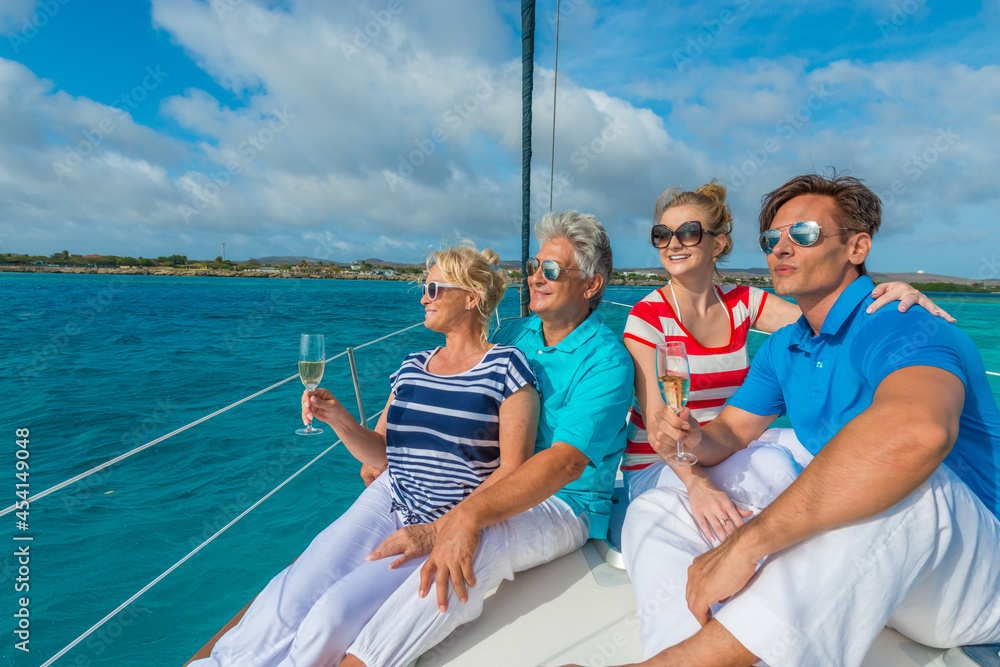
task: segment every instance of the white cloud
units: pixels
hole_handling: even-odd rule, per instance
[[[443,241],[470,236],[512,258],[520,243],[520,78],[519,17],[515,3],[417,2],[348,4],[305,0],[270,9],[249,0],[153,0],[153,23],[239,100],[227,106],[205,90],[191,89],[162,101],[161,115],[185,130],[181,139],[141,126],[119,109],[67,94],[19,64],[0,60],[0,190],[13,194],[0,200],[0,232],[27,249],[51,252],[75,243],[86,252],[214,257],[225,240],[229,257],[311,254],[316,246],[328,251],[327,259],[346,260],[385,252],[387,259],[414,260]],[[963,228],[946,252],[957,258],[961,243],[986,236],[985,220],[1000,209],[993,183],[1000,164],[1000,69],[930,61],[836,62],[813,68],[804,58],[734,60],[722,65],[706,57],[656,78],[652,69],[623,67],[609,58],[592,58],[586,69],[560,68],[553,207],[593,211],[610,229],[620,266],[655,263],[645,239],[655,198],[668,186],[695,187],[715,177],[728,183],[737,224],[733,266],[762,265],[754,230],[760,195],[794,174],[832,166],[853,171],[882,193],[901,183],[886,213],[886,238],[927,245],[941,223]],[[553,71],[536,68],[534,106],[533,219],[548,209]],[[595,38],[602,25],[590,3],[578,3],[566,22],[584,25],[595,40],[567,46],[570,64],[612,49]],[[633,37],[635,52],[657,48],[656,30]],[[613,80],[616,94],[591,82]]]

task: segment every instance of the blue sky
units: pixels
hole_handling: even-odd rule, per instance
[[[339,262],[372,256],[418,262],[429,250],[464,237],[517,259],[520,204],[520,3],[425,0],[344,1],[174,0],[115,2],[108,0],[4,0],[0,10],[0,142],[0,252],[70,252],[214,258],[224,242],[230,259],[301,254]],[[795,174],[834,167],[863,179],[884,198],[885,217],[869,267],[877,271],[924,271],[974,278],[1000,278],[996,225],[1000,216],[1000,6],[997,2],[936,4],[928,0],[865,0],[849,3],[759,2],[609,2],[562,0],[560,22],[554,208],[593,211],[611,232],[617,266],[655,266],[658,259],[646,242],[654,200],[668,186],[695,187],[715,177],[727,185],[736,222],[732,267],[764,266],[755,242],[760,196]],[[538,2],[534,116],[533,217],[548,210],[556,4]]]

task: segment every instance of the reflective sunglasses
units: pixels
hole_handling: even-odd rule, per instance
[[[704,229],[700,221],[685,221],[674,231],[665,225],[659,224],[653,226],[651,233],[651,244],[657,248],[664,248],[668,247],[673,236],[676,236],[680,244],[684,247],[696,246],[701,243],[704,233],[713,236],[719,236],[719,232]]]
[[[433,301],[436,300],[441,293],[441,288],[453,288],[464,289],[459,286],[442,282],[430,281],[423,284],[422,287],[423,293],[428,296],[429,300]]]
[[[817,221],[801,221],[788,226],[788,237],[795,245],[806,247],[815,244],[821,236],[820,229],[836,229],[841,230],[853,228],[829,227],[821,227]],[[779,242],[782,229],[770,229],[761,233],[759,239],[760,248],[766,254],[770,254]]]
[[[554,281],[558,280],[561,271],[579,271],[583,269],[572,269],[560,267],[554,260],[544,260],[540,262],[537,258],[532,258],[527,261],[526,267],[528,275],[533,275],[541,265],[543,277],[548,281]]]

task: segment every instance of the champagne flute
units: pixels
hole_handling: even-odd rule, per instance
[[[307,390],[311,392],[316,389],[322,378],[324,372],[325,356],[325,343],[323,334],[302,334],[300,338],[300,345],[298,366],[300,379]],[[300,435],[309,435],[320,434],[324,430],[312,427],[312,419],[306,428],[299,429],[294,432]]]
[[[680,412],[687,402],[690,380],[690,370],[684,342],[674,341],[658,344],[656,351],[657,379],[661,394],[665,404],[676,413]],[[686,467],[697,463],[697,457],[684,451],[681,441],[676,441],[677,452],[666,457],[666,462],[670,465],[678,467]]]

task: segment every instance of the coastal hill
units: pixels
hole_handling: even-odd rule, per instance
[[[870,272],[872,279],[877,283],[889,281],[900,281],[910,283],[949,283],[966,285],[983,284],[984,280],[918,272],[888,273]],[[308,257],[273,256],[269,257],[254,258],[262,265],[276,266],[297,264],[304,262],[315,265],[322,260]],[[722,267],[723,273],[727,276],[744,279],[758,278],[763,279],[770,278],[767,268],[734,268]],[[424,263],[406,263],[389,261],[378,258],[356,259],[358,263],[365,262],[375,267],[386,266],[394,269],[423,268]],[[649,273],[666,277],[666,271],[661,267],[615,267],[615,271],[622,273]],[[520,261],[501,261],[500,265],[509,270],[520,270]],[[324,261],[324,264],[347,268],[351,263]],[[995,280],[986,280],[987,284],[1000,282]]]
[[[0,272],[30,272],[89,273],[230,277],[323,278],[358,280],[415,280],[423,271],[426,264],[389,261],[373,257],[346,262],[340,262],[304,256],[268,256],[237,261],[218,258],[214,260],[190,260],[181,254],[150,259],[104,255],[71,255],[67,250],[50,256],[35,256],[7,253],[0,255]],[[897,281],[907,282],[925,291],[1000,291],[1000,280],[963,278],[922,272],[888,273],[872,272],[874,282]],[[610,284],[647,285],[662,285],[669,276],[661,266],[653,267],[615,267]],[[730,268],[722,266],[726,282],[738,281],[763,286],[770,286],[770,277],[766,268]],[[503,268],[516,271],[520,269],[519,261],[505,261],[500,264]]]

